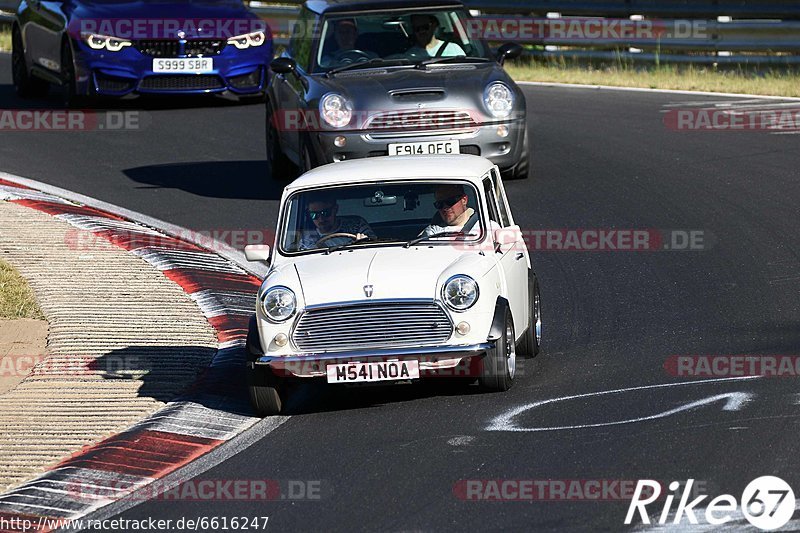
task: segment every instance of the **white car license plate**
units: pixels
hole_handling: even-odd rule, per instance
[[[153,61],[153,73],[205,73],[213,71],[213,58],[155,58]]]
[[[426,142],[404,143],[393,143],[388,145],[388,153],[393,156],[402,155],[429,155],[452,154],[460,154],[459,141],[455,140],[448,141],[436,141]]]
[[[419,362],[415,360],[407,360],[405,361],[394,361],[363,363],[350,363],[329,365],[326,367],[328,383],[344,383],[384,381],[414,379],[419,379]]]

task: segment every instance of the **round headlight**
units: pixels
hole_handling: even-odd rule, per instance
[[[484,92],[484,102],[489,113],[496,118],[504,118],[509,116],[512,111],[514,103],[514,94],[512,90],[504,84],[499,82],[495,82],[487,86]]]
[[[456,275],[447,280],[443,287],[443,300],[449,307],[456,311],[463,311],[469,309],[477,300],[479,296],[479,291],[477,283],[471,277],[464,275]]]
[[[322,97],[319,104],[320,110],[320,114],[323,120],[329,125],[336,128],[342,128],[349,124],[352,117],[352,103],[339,94],[329,93]]]
[[[268,320],[275,322],[283,322],[292,316],[296,309],[296,301],[295,294],[290,289],[280,286],[276,286],[267,290],[262,297],[262,308]]]

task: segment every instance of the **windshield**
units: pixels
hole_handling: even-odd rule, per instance
[[[480,41],[470,37],[465,11],[459,10],[418,11],[401,13],[396,12],[344,15],[327,17],[322,24],[319,44],[315,59],[316,71],[325,71],[375,59],[393,62],[402,59],[414,64],[429,59],[461,56],[484,59],[488,57],[484,46]]]
[[[404,245],[420,236],[431,235],[425,244],[446,243],[453,240],[454,236],[433,236],[446,232],[467,232],[458,239],[469,242],[479,240],[483,234],[477,192],[468,182],[440,181],[432,180],[412,183],[382,182],[367,185],[338,187],[295,193],[287,202],[283,218],[284,222],[278,240],[282,252],[328,251],[333,248],[352,246],[369,246]]]

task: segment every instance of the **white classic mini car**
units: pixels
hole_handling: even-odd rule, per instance
[[[486,391],[506,391],[515,379],[517,353],[532,357],[539,352],[541,325],[538,284],[520,228],[514,223],[497,166],[483,158],[469,155],[381,157],[335,163],[312,170],[284,188],[274,247],[259,245],[246,247],[247,260],[268,262],[270,268],[258,293],[256,314],[251,320],[247,343],[250,398],[257,412],[262,416],[279,413],[286,402],[288,380],[320,378],[334,385],[390,381],[408,382],[429,377],[446,377],[478,383]]]

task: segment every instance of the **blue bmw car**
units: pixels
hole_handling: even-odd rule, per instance
[[[262,99],[267,84],[268,66],[273,54],[271,32],[266,23],[244,6],[241,0],[21,0],[12,28],[12,57],[13,79],[17,93],[24,98],[47,95],[50,85],[60,86],[67,104],[72,105],[86,97],[97,96],[121,97],[132,94],[202,94],[226,92],[247,99]]]

